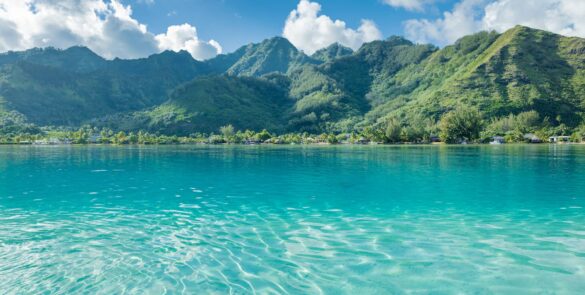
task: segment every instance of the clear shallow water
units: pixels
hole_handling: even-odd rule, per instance
[[[2,294],[121,294],[229,294],[345,294],[434,293],[516,294],[531,293],[585,294],[585,146],[540,146],[290,147],[0,147],[0,289]]]

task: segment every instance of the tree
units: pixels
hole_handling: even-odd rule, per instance
[[[585,124],[580,125],[575,131],[573,135],[574,142],[581,142],[585,140]]]
[[[400,142],[401,138],[402,131],[402,127],[400,121],[395,118],[392,118],[387,121],[387,125],[386,129],[385,134],[387,141],[391,143],[395,143]]]
[[[234,136],[235,130],[234,132],[234,127],[230,124],[225,126],[220,127],[220,132],[224,138],[226,142],[232,142],[232,137]]]
[[[386,141],[386,136],[384,130],[378,126],[377,127],[367,126],[360,132],[360,136],[363,137],[369,141],[374,142],[381,142]]]
[[[401,138],[402,141],[407,142],[414,142],[418,143],[423,142],[431,142],[431,136],[438,134],[437,125],[434,119],[430,118],[426,115],[422,113],[415,113],[407,116],[406,121],[406,127],[403,127]]]
[[[130,132],[128,136],[128,142],[131,144],[137,144],[138,142],[138,134],[137,136],[134,132]]]
[[[327,137],[327,143],[331,144],[335,144],[339,143],[338,138],[334,135],[336,134],[328,134]]]
[[[101,143],[107,144],[111,143],[109,136],[109,134],[107,130],[106,129],[102,129],[100,132]]]
[[[531,111],[525,112],[519,114],[515,116],[514,125],[514,129],[522,133],[527,133],[534,132],[541,124],[540,115],[535,111]]]
[[[73,133],[73,142],[77,144],[87,144],[89,140],[89,135],[83,127],[77,131]]]
[[[208,140],[208,142],[211,144],[221,144],[225,142],[222,136],[211,134]]]
[[[257,139],[258,140],[262,142],[263,142],[273,137],[272,136],[265,128],[264,130],[263,130],[255,135]]]
[[[450,112],[449,112],[442,117],[440,123],[440,136],[443,141],[447,143],[458,143],[462,141],[472,141],[477,140],[480,136],[483,124],[482,116],[478,109],[465,106],[461,106]]]
[[[114,138],[114,143],[117,144],[127,144],[128,142],[126,135],[123,131],[118,132]]]

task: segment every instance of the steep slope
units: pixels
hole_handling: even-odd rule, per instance
[[[482,32],[477,34],[464,37],[456,42],[455,44],[434,52],[429,57],[417,64],[408,65],[393,75],[385,79],[381,79],[377,86],[373,88],[369,96],[376,97],[375,101],[381,101],[366,116],[366,124],[374,123],[378,119],[389,114],[394,115],[398,109],[404,108],[408,103],[438,90],[459,71],[477,59],[499,36],[496,32]],[[428,116],[433,116],[442,109],[435,100],[422,107],[417,107],[409,112],[421,112]]]
[[[555,124],[563,123],[574,126],[582,120],[581,114],[585,106],[585,54],[585,40],[580,38],[570,38],[543,31],[519,26],[500,35],[493,33],[481,33],[461,39],[454,45],[439,51],[421,65],[407,68],[395,76],[388,90],[408,96],[409,102],[402,105],[384,105],[370,114],[370,119],[396,110],[404,115],[421,111],[429,116],[435,116],[457,105],[464,104],[476,106],[489,117],[496,117],[535,109],[543,118],[547,117]],[[408,86],[415,83],[416,87]]]
[[[297,100],[293,114],[298,118],[291,121],[291,128],[297,128],[301,126],[310,130],[350,130],[363,119],[363,115],[370,110],[373,105],[379,104],[381,100],[390,98],[381,98],[369,94],[371,89],[382,83],[401,69],[407,66],[421,62],[436,50],[433,46],[425,45],[416,45],[409,41],[399,37],[392,37],[383,41],[376,41],[365,44],[358,51],[351,55],[339,58],[319,66],[305,66],[291,73],[291,86],[290,95]]]
[[[324,62],[329,62],[339,58],[351,55],[353,52],[353,50],[338,43],[335,43],[327,47],[317,51],[311,56],[314,60],[318,60]]]
[[[213,74],[224,74],[246,54],[249,49],[247,48],[252,45],[247,45],[249,46],[244,46],[231,53],[225,54],[221,54],[209,60],[205,61],[205,63],[213,72]]]
[[[30,122],[41,125],[77,125],[89,119],[120,112],[133,111],[160,104],[166,100],[169,92],[177,86],[209,71],[206,65],[192,59],[187,52],[164,52],[144,59],[132,60],[118,60],[108,61],[88,58],[87,50],[82,48],[75,48],[64,51],[48,50],[34,50],[21,55],[25,56],[0,65],[0,101],[5,111],[16,111],[24,115]]]
[[[312,59],[294,47],[287,39],[280,37],[275,37],[266,40],[258,44],[251,44],[237,51],[231,56],[224,56],[219,58],[223,61],[230,60],[234,57],[239,57],[235,62],[226,72],[231,75],[244,76],[254,76],[258,77],[273,72],[286,73],[304,64],[316,64],[320,62]],[[218,64],[218,62],[211,60],[211,64]]]
[[[175,134],[186,135],[197,132],[217,132],[220,127],[229,124],[241,130],[247,129],[258,130],[266,128],[275,131],[282,131],[284,124],[283,115],[293,102],[286,95],[285,91],[274,84],[262,79],[250,77],[218,76],[198,78],[176,89],[167,102],[153,109],[125,115],[111,116],[92,123],[97,125],[126,130],[136,130],[140,129],[169,134]]]

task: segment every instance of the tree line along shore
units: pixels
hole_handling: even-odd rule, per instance
[[[398,144],[402,143],[419,144],[438,143],[455,144],[478,143],[543,143],[547,142],[564,143],[578,143],[585,142],[585,124],[575,128],[570,128],[563,124],[552,125],[549,118],[541,118],[537,112],[531,111],[488,121],[484,120],[480,111],[470,107],[460,107],[445,114],[436,122],[429,119],[424,119],[406,126],[397,118],[390,118],[383,123],[350,132],[313,134],[306,132],[293,132],[280,134],[272,133],[265,129],[261,131],[237,130],[230,124],[223,126],[215,133],[195,133],[185,136],[162,134],[139,130],[135,132],[116,131],[108,128],[100,128],[87,125],[75,130],[68,128],[25,126],[10,126],[0,125],[0,144],[34,144],[43,145],[66,144],[243,144]]]

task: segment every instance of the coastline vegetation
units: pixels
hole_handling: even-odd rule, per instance
[[[409,124],[395,117],[388,118],[385,122],[350,132],[338,133],[325,133],[293,132],[278,134],[264,129],[260,131],[246,130],[236,130],[233,125],[228,124],[211,133],[194,133],[187,136],[171,135],[145,131],[128,132],[85,125],[78,129],[63,127],[41,127],[20,122],[18,117],[0,120],[0,144],[36,144],[41,145],[64,144],[112,144],[117,145],[136,144],[271,144],[425,144],[442,142],[447,144],[478,143],[489,143],[498,138],[504,143],[538,143],[549,142],[550,137],[561,136],[568,138],[567,142],[580,143],[585,141],[585,124],[573,129],[563,124],[552,125],[549,118],[541,118],[537,112],[531,111],[489,120],[484,119],[484,115],[476,108],[463,106],[446,113],[437,122],[422,118]]]

